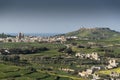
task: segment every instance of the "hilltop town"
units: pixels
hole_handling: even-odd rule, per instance
[[[22,32],[18,33],[18,35],[14,37],[12,37],[0,38],[0,42],[62,42],[66,41],[66,38],[64,36],[56,37],[47,37],[33,36],[25,36],[24,33],[20,33]]]

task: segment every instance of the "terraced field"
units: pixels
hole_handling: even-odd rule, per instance
[[[26,53],[22,54],[21,51],[19,54],[15,54],[18,52],[14,51],[16,53],[12,54],[0,54],[0,62],[1,60],[0,67],[0,80],[88,80],[92,79],[91,77],[89,78],[80,77],[78,74],[79,71],[82,71],[86,69],[90,69],[93,66],[98,66],[100,65],[107,66],[107,63],[104,61],[109,59],[107,58],[109,57],[118,59],[117,60],[119,64],[120,62],[119,56],[120,48],[120,41],[116,40],[112,41],[113,40],[104,40],[106,41],[100,40],[95,40],[97,41],[89,40],[75,40],[77,41],[71,40],[73,41],[69,41],[64,44],[58,43],[17,43],[1,43],[0,48],[4,50],[3,48],[13,49],[21,49],[22,51],[27,50],[37,50],[37,49],[45,47],[49,49],[47,50],[41,50],[38,52],[30,53],[29,55],[29,51],[26,55]],[[101,59],[101,61],[97,61],[89,59],[82,59],[78,57],[75,56],[76,52],[77,54],[78,52],[87,54],[88,53],[97,52]],[[118,64],[119,68],[108,70],[104,70],[104,69],[96,73],[100,74],[105,75],[105,76],[110,74],[113,71],[120,73],[120,64],[119,66]],[[59,50],[64,48],[70,50],[64,45],[70,45],[73,47],[70,47],[72,51],[72,54],[69,55],[65,50],[61,51],[59,51]],[[60,69],[64,68],[73,69],[74,71],[75,72],[63,71]],[[89,42],[94,43],[96,44],[90,45],[88,44]],[[82,45],[84,47],[82,48],[77,46]],[[78,45],[72,45],[72,43],[76,43]],[[35,48],[32,48],[33,47]]]
[[[60,77],[56,75],[52,75],[47,73],[47,72],[36,71],[32,71],[31,68],[27,67],[22,67],[10,65],[5,64],[1,63],[0,66],[0,80],[73,80],[67,77]]]
[[[115,72],[120,73],[120,67],[118,68],[117,68],[109,70],[100,71],[97,73],[102,74],[108,75],[112,72]]]
[[[38,47],[46,47],[52,49],[56,49],[60,48],[65,47],[63,44],[59,43],[27,43],[23,42],[21,43],[0,43],[0,48],[25,48]]]

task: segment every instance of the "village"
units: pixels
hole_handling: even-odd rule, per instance
[[[48,43],[55,42],[65,42],[67,38],[63,37],[65,36],[55,37],[57,36],[53,37],[47,37],[33,36],[27,36],[23,34],[25,33],[20,33],[22,32],[18,33],[18,35],[14,37],[12,37],[0,38],[0,42],[50,42]]]

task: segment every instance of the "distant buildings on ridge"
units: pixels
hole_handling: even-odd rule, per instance
[[[12,37],[0,38],[0,42],[61,42],[61,43],[66,41],[66,37],[62,36],[57,37],[59,36],[50,37],[46,37],[32,36],[25,36],[24,33],[21,32],[19,33],[18,34],[16,37]]]

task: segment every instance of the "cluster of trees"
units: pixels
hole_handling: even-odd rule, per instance
[[[18,62],[20,59],[21,58],[17,55],[13,55],[9,56],[3,55],[4,56],[0,56],[0,60],[7,61]]]
[[[21,60],[20,56],[15,54],[16,55],[12,54],[14,55],[0,55],[0,61],[11,62],[8,64],[13,64],[19,66],[23,66],[30,65],[30,63],[26,60],[22,59],[24,60]]]
[[[9,35],[2,33],[1,35],[0,33],[0,38],[12,37],[16,37],[15,36]]]
[[[107,57],[116,58],[120,58],[120,53],[106,53],[102,56]]]
[[[69,55],[76,53],[70,48],[61,48],[57,51],[59,52],[63,52],[69,54],[71,54]]]
[[[46,51],[50,49],[46,48],[47,47],[41,47],[39,48],[30,48],[24,49],[18,48],[8,49],[6,52],[6,49],[2,49],[0,50],[1,54],[5,55],[10,54],[25,54],[38,53],[42,51]]]
[[[120,53],[118,51],[116,54],[115,49],[110,49],[112,48],[108,49],[110,48],[99,48],[98,51],[103,52],[105,53],[101,56],[107,57],[116,58],[120,58]]]

